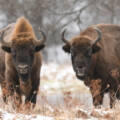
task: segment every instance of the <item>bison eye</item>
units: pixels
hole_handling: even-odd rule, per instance
[[[16,56],[16,54],[13,54],[14,59]]]
[[[13,49],[12,52],[13,57],[16,57],[16,53]]]
[[[34,52],[36,51],[30,51],[30,56],[33,57],[34,56]]]
[[[87,57],[91,57],[92,53],[92,49],[91,48],[87,50],[85,54]]]
[[[29,54],[31,55],[32,58],[34,55],[34,53]]]

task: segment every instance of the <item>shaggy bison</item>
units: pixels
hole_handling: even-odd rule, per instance
[[[118,100],[120,97],[120,26],[116,25],[106,24],[97,24],[99,25],[94,25],[89,27],[78,35],[69,41],[65,39],[64,35],[65,33],[65,29],[62,33],[62,41],[66,43],[63,47],[64,51],[71,54],[72,65],[78,79],[83,80],[85,84],[86,85],[91,88],[90,89],[93,97],[93,103],[96,107],[96,105],[101,105],[103,100],[103,96],[105,92],[109,92],[110,94],[110,102],[111,108],[116,97]]]
[[[25,97],[25,102],[26,104],[32,102],[30,103],[36,104],[36,97],[38,92],[40,80],[41,59],[41,54],[39,51],[43,49],[45,45],[45,41],[46,39],[45,34],[41,31],[42,38],[41,40],[37,40],[33,29],[30,23],[23,17],[22,17],[18,19],[15,24],[12,24],[1,30],[0,45],[1,43],[0,54],[0,75],[2,87],[3,94],[3,98],[6,103],[7,101],[7,99],[10,95],[10,98],[14,99],[14,101],[15,105],[20,106],[21,102],[22,104],[21,96],[24,95]]]

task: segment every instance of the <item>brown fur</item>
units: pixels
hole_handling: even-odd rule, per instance
[[[40,78],[41,60],[41,54],[40,52],[36,52],[34,56],[34,60],[33,62],[31,76],[27,82],[26,84],[21,83],[21,81],[19,77],[13,62],[13,56],[9,53],[5,52],[0,48],[0,68],[0,74],[4,78],[0,79],[2,82],[0,83],[5,83],[7,84],[3,87],[3,98],[6,103],[7,101],[8,96],[12,97],[13,98],[14,96],[14,102],[18,104],[17,106],[18,108],[21,103],[21,95],[25,95],[26,99],[25,101],[26,103],[31,102],[35,104],[36,102],[36,96],[39,89]],[[7,41],[12,41],[12,47],[21,47],[22,50],[22,46],[26,46],[31,47],[29,46],[34,45],[34,41],[36,38],[34,32],[30,23],[24,17],[20,17],[22,18],[19,18],[14,26],[11,31],[11,36],[10,34],[9,38],[10,39],[6,38]],[[8,94],[6,94],[6,90],[4,90],[6,87]],[[5,61],[4,59],[5,57]],[[4,75],[5,73],[5,77]]]
[[[98,35],[96,31],[95,32],[94,27],[96,27],[100,29],[102,33],[102,38],[97,44],[101,49],[100,51],[95,53],[96,54],[92,54],[92,56],[91,60],[92,60],[90,68],[88,73],[88,77],[84,80],[85,84],[90,87],[95,88],[94,80],[94,82],[90,82],[94,79],[101,79],[101,81],[100,88],[101,88],[100,92],[100,96],[99,96],[101,100],[94,100],[94,105],[96,105],[96,103],[102,104],[102,102],[103,96],[105,92],[110,92],[111,102],[111,106],[112,106],[115,99],[114,100],[112,96],[114,92],[114,98],[120,98],[119,85],[120,87],[120,79],[119,75],[120,69],[120,26],[116,25],[108,24],[99,24],[97,25],[96,25],[89,27],[78,35],[79,36],[75,37],[69,41],[72,48],[76,49],[77,50],[79,54],[82,50],[83,51],[92,44],[97,37]],[[94,90],[91,89],[92,95],[94,96]],[[81,60],[82,58],[83,57],[79,57],[78,60]],[[117,72],[115,71],[116,69],[117,71]],[[94,97],[92,98],[94,99]]]
[[[33,39],[34,37],[35,39],[35,35],[32,27],[28,20],[27,20],[23,17],[22,17],[18,19],[16,25],[15,23],[15,28],[14,28],[12,37],[11,38],[22,33],[25,34],[23,33],[27,33],[28,34],[29,32]]]

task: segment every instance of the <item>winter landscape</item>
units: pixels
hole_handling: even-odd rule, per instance
[[[0,29],[4,28],[4,27],[11,23],[15,23],[15,22],[19,17],[23,16],[29,20],[35,31],[37,38],[41,37],[39,33],[39,28],[44,31],[47,39],[45,48],[42,52],[42,67],[40,77],[40,85],[35,108],[27,109],[24,108],[24,104],[19,111],[15,110],[11,105],[11,103],[6,105],[2,99],[2,92],[0,89],[0,120],[120,120],[120,103],[117,99],[112,109],[111,110],[110,105],[109,94],[105,94],[104,97],[103,105],[95,108],[93,105],[93,100],[89,88],[84,85],[83,81],[78,80],[73,70],[71,60],[71,56],[63,51],[62,47],[64,43],[61,39],[61,33],[64,29],[68,29],[65,36],[68,39],[70,39],[91,25],[102,23],[115,24],[120,24],[120,0],[60,0],[0,0]],[[23,95],[23,100],[25,99]]]
[[[51,63],[49,64],[43,64],[41,76],[41,81],[40,88],[37,100],[37,103],[35,108],[30,110],[24,110],[24,109],[18,112],[17,112],[12,108],[10,104],[9,105],[5,105],[2,100],[2,97],[0,100],[0,107],[1,105],[0,112],[0,119],[3,120],[119,120],[120,116],[119,113],[120,107],[120,103],[116,101],[115,107],[112,109],[109,108],[109,99],[108,95],[105,95],[103,106],[96,108],[95,109],[92,103],[92,98],[89,90],[82,82],[77,79],[76,78],[71,66],[72,65],[60,65]]]

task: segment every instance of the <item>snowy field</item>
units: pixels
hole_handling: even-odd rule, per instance
[[[104,105],[105,106],[98,109],[93,108],[92,99],[89,89],[84,84],[84,83],[77,79],[76,78],[71,66],[72,65],[61,65],[50,63],[52,64],[43,64],[41,72],[41,80],[39,93],[38,95],[36,107],[34,109],[28,110],[25,109],[18,112],[15,111],[11,106],[12,105],[5,105],[2,100],[2,98],[0,98],[0,120],[119,120],[120,118],[120,105],[118,101],[116,105],[113,110],[109,108],[109,100],[108,95],[105,96]]]

